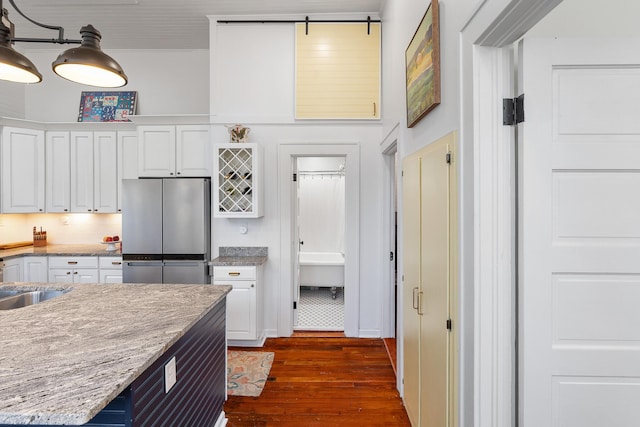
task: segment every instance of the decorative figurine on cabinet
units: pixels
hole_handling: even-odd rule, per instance
[[[235,143],[241,143],[248,142],[248,136],[250,132],[250,128],[238,124],[231,126],[227,126],[230,134],[230,142]]]

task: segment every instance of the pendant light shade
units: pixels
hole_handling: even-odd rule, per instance
[[[24,56],[15,50],[10,46],[0,45],[0,80],[3,80],[20,83],[38,83],[42,81],[42,76],[32,62]]]
[[[81,28],[80,32],[82,40],[80,46],[71,48],[62,53],[58,57],[52,64],[53,71],[60,76],[66,79],[83,84],[100,87],[120,87],[126,85],[128,80],[121,66],[112,58],[100,50],[100,44],[101,36],[100,32],[90,25]]]
[[[10,36],[11,30],[2,22],[0,22],[0,80],[4,80],[21,83],[37,83],[42,81],[42,76],[32,62],[23,55],[12,48],[10,40]]]

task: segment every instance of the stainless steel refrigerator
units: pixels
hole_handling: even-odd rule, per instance
[[[123,283],[185,283],[206,284],[210,283],[209,265],[210,245],[210,180],[206,178],[161,178],[157,179],[123,179],[122,212]]]

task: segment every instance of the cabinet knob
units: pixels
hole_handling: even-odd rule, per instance
[[[42,212],[43,210],[44,209],[40,208],[39,211]]]
[[[178,175],[179,175],[182,173],[180,172],[175,173]]]
[[[98,209],[94,209],[95,212],[98,212]]]
[[[92,212],[92,209],[88,209],[88,212]]]
[[[74,274],[78,274],[77,271],[74,271]]]
[[[241,274],[238,272],[229,272],[228,275],[231,276],[238,276]]]
[[[253,284],[251,284],[251,288],[254,288],[256,286]]]
[[[67,212],[69,210],[66,208],[65,207],[64,212]]]
[[[174,175],[173,172],[170,172],[169,175]]]
[[[70,275],[71,272],[67,271],[69,272],[66,272],[67,275]]]
[[[78,262],[76,261],[68,261],[67,263],[70,265],[77,265]]]

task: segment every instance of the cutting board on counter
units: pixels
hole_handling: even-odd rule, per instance
[[[21,242],[17,242],[0,244],[0,250],[12,249],[17,248],[29,246],[33,246],[33,241],[23,241]]]

